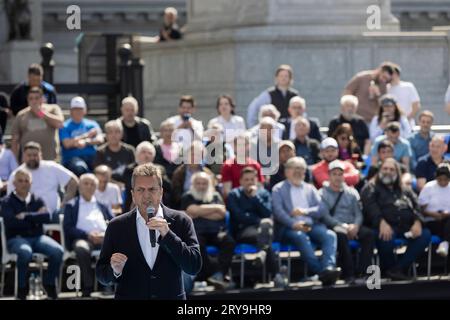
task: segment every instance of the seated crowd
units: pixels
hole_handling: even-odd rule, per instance
[[[144,163],[155,163],[163,174],[164,205],[184,211],[192,218],[200,245],[204,265],[195,280],[205,280],[219,289],[234,288],[230,273],[235,247],[242,243],[256,246],[257,253],[254,265],[264,268],[272,276],[276,286],[284,286],[274,242],[289,245],[299,251],[310,276],[326,285],[334,284],[339,278],[349,283],[366,276],[367,267],[374,262],[374,248],[378,252],[382,274],[394,280],[408,279],[407,270],[425,251],[433,234],[442,238],[436,252],[447,259],[450,236],[450,165],[447,161],[449,138],[431,132],[434,116],[430,111],[420,111],[420,99],[413,83],[400,81],[400,66],[386,61],[376,69],[358,73],[347,84],[340,99],[340,113],[330,121],[326,136],[320,132],[318,120],[308,116],[305,100],[293,86],[293,69],[283,64],[275,71],[275,86],[264,91],[250,103],[246,121],[236,114],[236,105],[230,95],[220,95],[215,106],[218,116],[210,119],[206,128],[195,116],[196,104],[193,96],[181,96],[177,113],[162,122],[157,133],[148,119],[138,117],[139,105],[134,97],[126,97],[122,101],[120,118],[107,121],[103,127],[87,117],[88,105],[82,96],[74,97],[69,105],[70,118],[65,120],[61,108],[56,103],[56,93],[42,81],[42,70],[39,65],[31,65],[27,75],[34,80],[12,93],[15,101],[27,101],[23,106],[14,105],[11,146],[7,148],[0,131],[0,192],[2,197],[0,216],[4,219],[7,249],[18,256],[18,298],[24,299],[28,291],[27,270],[33,252],[46,254],[49,262],[43,281],[49,297],[57,298],[56,281],[66,251],[73,252],[82,273],[82,294],[88,297],[93,290],[95,281],[91,267],[93,252],[101,248],[107,224],[113,217],[133,209],[131,176],[135,167]],[[43,223],[57,223],[63,219],[64,247],[43,232]],[[393,254],[399,238],[407,247],[406,252],[398,258]],[[355,241],[359,249],[358,265],[353,260]],[[208,246],[215,246],[218,252],[213,258],[208,252]],[[421,129],[414,133],[415,120]],[[322,255],[316,256],[316,249],[321,249]]]

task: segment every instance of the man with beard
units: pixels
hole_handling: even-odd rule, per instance
[[[387,276],[393,280],[407,280],[409,279],[404,270],[411,265],[424,251],[431,239],[431,234],[429,230],[422,227],[422,218],[416,197],[411,189],[402,186],[400,168],[397,162],[392,158],[388,158],[382,164],[379,172],[375,180],[368,183],[363,189],[361,193],[362,200],[365,213],[373,228],[378,231],[377,243],[378,251],[380,256],[382,272]],[[407,244],[407,251],[398,259],[396,259],[394,252],[396,238],[405,239]]]
[[[59,164],[53,161],[42,160],[41,145],[32,141],[25,144],[23,151],[23,157],[24,163],[17,168],[9,177],[7,189],[8,195],[14,190],[13,185],[15,172],[19,169],[28,169],[32,175],[32,179],[31,192],[38,197],[42,198],[51,216],[65,204],[69,200],[75,196],[78,186],[78,178],[71,172]],[[65,189],[63,200],[61,204],[59,192],[61,188]]]
[[[225,222],[226,210],[222,197],[214,189],[211,178],[206,172],[198,172],[193,174],[191,186],[188,192],[184,194],[181,200],[181,210],[184,210],[193,220],[197,236],[199,241],[203,264],[203,268],[199,277],[204,277],[217,289],[225,289],[232,288],[234,284],[229,280],[225,282],[225,276],[228,272],[231,265],[235,245],[234,241],[227,231]],[[218,262],[218,266],[213,266],[208,256],[206,248],[209,244],[219,247]]]
[[[357,97],[353,95],[345,95],[340,98],[341,111],[340,115],[337,116],[332,119],[329,124],[328,136],[331,137],[338,126],[344,123],[348,123],[351,127],[354,134],[354,137],[360,149],[364,151],[364,154],[369,154],[370,150],[370,146],[369,131],[367,125],[362,117],[356,113],[358,108],[359,101]]]
[[[369,123],[376,114],[379,108],[378,102],[378,98],[384,94],[386,94],[387,88],[387,84],[391,82],[395,66],[392,62],[383,62],[377,69],[362,71],[356,74],[347,84],[343,92],[343,95],[353,95],[357,97],[359,101],[359,107],[357,111],[364,119],[366,123]]]

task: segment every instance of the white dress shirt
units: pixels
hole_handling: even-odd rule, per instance
[[[146,224],[147,220],[144,219],[139,212],[139,209],[136,209],[137,213],[136,216],[136,220],[137,232],[140,245],[142,251],[146,261],[150,268],[153,269],[157,256],[159,248],[158,241],[154,247],[151,246],[150,239],[149,230]],[[164,218],[162,208],[160,205],[156,214],[156,217]],[[160,234],[159,230],[155,230],[156,238],[157,239],[159,238]]]
[[[79,203],[78,218],[76,228],[85,231],[87,234],[93,231],[104,232],[106,231],[107,225],[104,217],[102,212],[99,208],[95,196],[92,197],[90,201],[86,201],[81,195],[80,198]]]
[[[290,192],[292,203],[293,208],[306,209],[309,207],[305,192],[304,191],[304,183],[302,182],[299,187],[292,184],[291,184],[290,188]]]

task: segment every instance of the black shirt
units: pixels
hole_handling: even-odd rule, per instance
[[[166,31],[169,35],[171,39],[176,40],[178,40],[182,38],[182,34],[178,25],[176,24],[174,24],[170,26],[164,25],[161,27],[159,37],[160,37],[160,41],[167,41],[162,32],[162,30]]]
[[[418,161],[416,168],[416,178],[425,178],[427,182],[431,181],[435,179],[435,173],[437,169],[437,166],[429,154],[426,155],[421,157]]]
[[[125,125],[123,125],[124,133],[124,137],[123,141],[128,144],[134,146],[132,147],[137,147],[137,146],[141,141],[139,131],[139,129],[137,125],[132,126],[134,127],[129,127]]]
[[[98,148],[94,162],[94,167],[98,166],[103,164],[109,166],[112,170],[112,178],[117,181],[124,182],[124,173],[127,166],[131,164],[135,161],[135,151],[133,147],[129,145],[122,143],[121,148],[118,152],[114,152],[110,150],[107,144],[103,144],[102,146]]]
[[[331,137],[338,126],[344,123],[349,123],[352,128],[353,134],[356,141],[360,149],[364,151],[365,140],[369,139],[369,131],[367,125],[362,117],[358,115],[354,115],[350,121],[346,119],[341,115],[335,117],[330,121],[329,126],[328,136]]]
[[[211,220],[204,218],[199,217],[194,219],[193,220],[195,228],[197,234],[206,234],[217,233],[224,229],[225,229],[225,219],[221,220]],[[219,193],[215,192],[214,193],[212,201],[207,203],[199,200],[194,199],[193,195],[189,191],[182,196],[181,201],[180,209],[185,210],[191,205],[214,204],[224,204],[223,200]]]

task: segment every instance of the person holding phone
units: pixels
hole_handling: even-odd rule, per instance
[[[173,137],[172,141],[180,142],[185,149],[194,140],[201,140],[203,136],[204,127],[202,122],[193,118],[196,108],[194,97],[189,95],[185,95],[180,98],[178,111],[178,115],[172,116],[166,120],[173,124],[175,130],[172,136]]]
[[[336,260],[337,240],[336,233],[332,230],[327,229],[325,225],[320,222],[321,216],[319,209],[319,205],[321,201],[319,194],[314,186],[304,182],[307,165],[304,159],[300,157],[293,157],[288,160],[285,165],[285,172],[286,180],[280,182],[273,187],[272,194],[273,209],[275,224],[275,238],[284,243],[293,244],[299,249],[301,256],[307,264],[309,270],[314,274],[318,274],[319,278],[323,285],[331,285],[335,283],[340,275],[340,271],[336,266]],[[323,253],[321,260],[315,255],[313,244],[321,248]]]
[[[382,96],[379,100],[379,105],[380,105],[378,114],[372,120],[369,127],[370,138],[373,143],[377,137],[383,134],[384,131],[390,123],[396,121],[400,123],[400,132],[402,137],[406,139],[411,135],[412,129],[410,124],[407,118],[398,104],[396,99],[391,95],[387,94]]]

